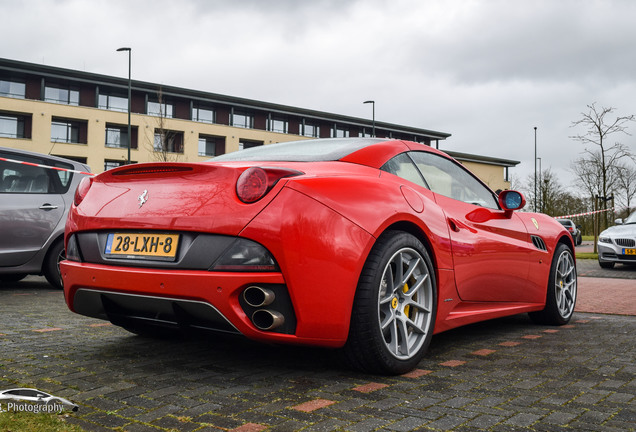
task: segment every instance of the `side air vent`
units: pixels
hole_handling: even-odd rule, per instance
[[[545,243],[542,238],[538,236],[533,235],[531,236],[533,244],[536,248],[543,251],[547,251],[547,247],[546,247]]]

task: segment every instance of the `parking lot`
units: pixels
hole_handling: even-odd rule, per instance
[[[594,273],[597,267],[579,262],[579,306],[569,326],[547,327],[534,325],[525,314],[464,327],[434,336],[430,351],[416,370],[403,376],[387,377],[362,374],[343,367],[335,351],[257,344],[239,338],[195,337],[185,340],[151,340],[135,336],[110,324],[68,312],[61,291],[52,290],[41,277],[0,286],[0,390],[21,386],[37,388],[77,403],[81,408],[66,419],[88,431],[248,431],[411,430],[502,431],[525,430],[548,431],[574,430],[607,431],[636,430],[636,291],[636,269],[619,270],[620,279]],[[626,307],[620,311],[599,308],[617,308],[613,304]]]

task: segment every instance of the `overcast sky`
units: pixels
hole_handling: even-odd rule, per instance
[[[376,120],[445,132],[453,134],[439,148],[521,161],[512,173],[523,182],[534,170],[534,127],[537,126],[537,146],[543,169],[550,168],[566,187],[571,181],[570,164],[585,148],[569,137],[584,131],[570,127],[593,102],[600,107],[614,107],[617,115],[636,114],[636,1],[626,0],[525,0],[181,0],[1,0],[0,57],[115,76],[127,77],[127,55],[114,51],[121,46],[132,47],[132,75],[134,79],[360,117],[371,117],[371,106],[362,104],[366,100],[376,100]],[[613,137],[635,151],[636,123],[627,129],[635,135]]]

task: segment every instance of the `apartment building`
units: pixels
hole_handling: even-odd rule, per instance
[[[0,58],[0,146],[24,149],[68,158],[88,164],[95,173],[128,163],[163,161],[199,162],[214,156],[250,147],[292,140],[337,137],[370,137],[375,130],[375,136],[414,141],[437,147],[441,141],[451,136],[447,133],[325,112],[134,80],[131,81],[130,116],[130,135],[128,131],[128,79]],[[508,169],[520,163],[510,160],[449,152],[472,170],[494,189],[505,189],[508,185]]]

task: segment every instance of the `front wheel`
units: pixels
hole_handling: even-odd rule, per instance
[[[564,325],[569,321],[574,311],[577,293],[577,276],[575,262],[571,249],[564,244],[560,243],[557,247],[553,256],[546,296],[546,304],[544,310],[537,312],[533,312],[529,314],[532,320],[539,324],[558,325]]]
[[[433,334],[436,312],[436,283],[432,262],[423,244],[415,237],[407,233],[398,231],[389,231],[381,236],[372,250],[363,268],[355,296],[348,340],[343,350],[351,365],[366,372],[389,374],[398,374],[407,372],[415,367],[426,352]]]
[[[613,269],[615,264],[614,262],[603,262],[599,261],[599,264],[601,268],[606,269]]]

